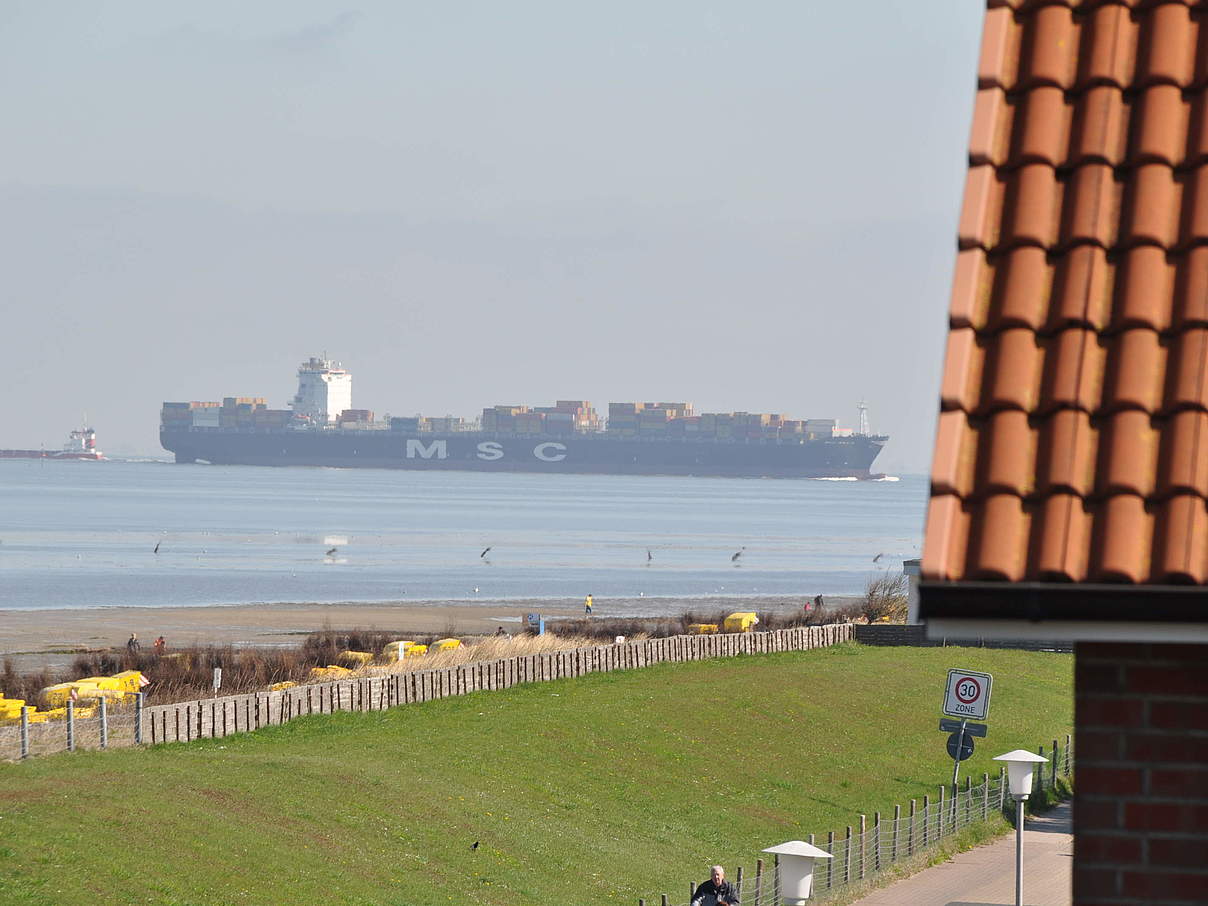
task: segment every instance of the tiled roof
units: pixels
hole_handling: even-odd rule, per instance
[[[1208,2],[991,2],[985,19],[954,283],[922,573],[924,580],[1185,584],[1208,584]]]

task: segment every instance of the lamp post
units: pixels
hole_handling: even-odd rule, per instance
[[[1024,820],[1024,803],[1028,798],[1032,789],[1033,775],[1037,764],[1047,763],[1048,759],[1026,750],[1019,749],[996,757],[992,760],[1006,762],[1008,770],[1008,780],[1011,793],[1016,802],[1016,893],[1015,902],[1016,906],[1023,906],[1022,879],[1022,851]]]
[[[786,906],[802,906],[811,896],[815,859],[832,859],[830,853],[803,841],[790,841],[762,850],[778,857],[780,887],[777,902]]]

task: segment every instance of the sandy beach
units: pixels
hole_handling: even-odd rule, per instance
[[[509,600],[494,604],[474,602],[320,603],[253,604],[200,607],[109,607],[43,610],[0,610],[0,657],[10,658],[18,670],[68,665],[75,651],[123,646],[133,631],[147,644],[162,634],[170,645],[228,644],[273,646],[298,644],[306,633],[324,629],[380,629],[397,631],[400,635],[432,633],[467,635],[492,633],[501,625],[514,632],[525,613],[538,611],[548,619],[583,616],[580,601]],[[671,616],[690,610],[707,612],[752,610],[789,613],[801,608],[803,599],[772,596],[744,598],[726,597],[596,599],[594,615],[596,619]],[[828,606],[839,605],[850,599],[827,598]]]

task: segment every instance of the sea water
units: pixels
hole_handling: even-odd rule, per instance
[[[857,594],[879,570],[901,571],[901,560],[919,556],[927,489],[921,476],[882,481],[775,480],[223,466],[137,462],[0,460],[0,608],[29,609],[122,605],[175,606],[268,602],[501,601],[532,598],[578,600],[590,592],[597,598]]]

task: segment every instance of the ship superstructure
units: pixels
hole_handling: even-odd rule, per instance
[[[841,429],[833,419],[795,419],[774,413],[697,413],[689,402],[610,402],[605,420],[587,400],[558,400],[553,406],[499,405],[484,408],[480,419],[470,421],[456,417],[374,417],[372,410],[352,409],[351,372],[325,357],[308,359],[298,370],[299,387],[289,410],[269,409],[263,397],[226,397],[220,402],[164,402],[161,414],[161,444],[181,462],[426,469],[764,477],[873,477],[869,468],[888,438]]]
[[[341,413],[352,409],[352,374],[338,362],[322,358],[311,357],[298,368],[299,387],[289,406],[297,417],[310,420],[317,424],[334,424]]]

